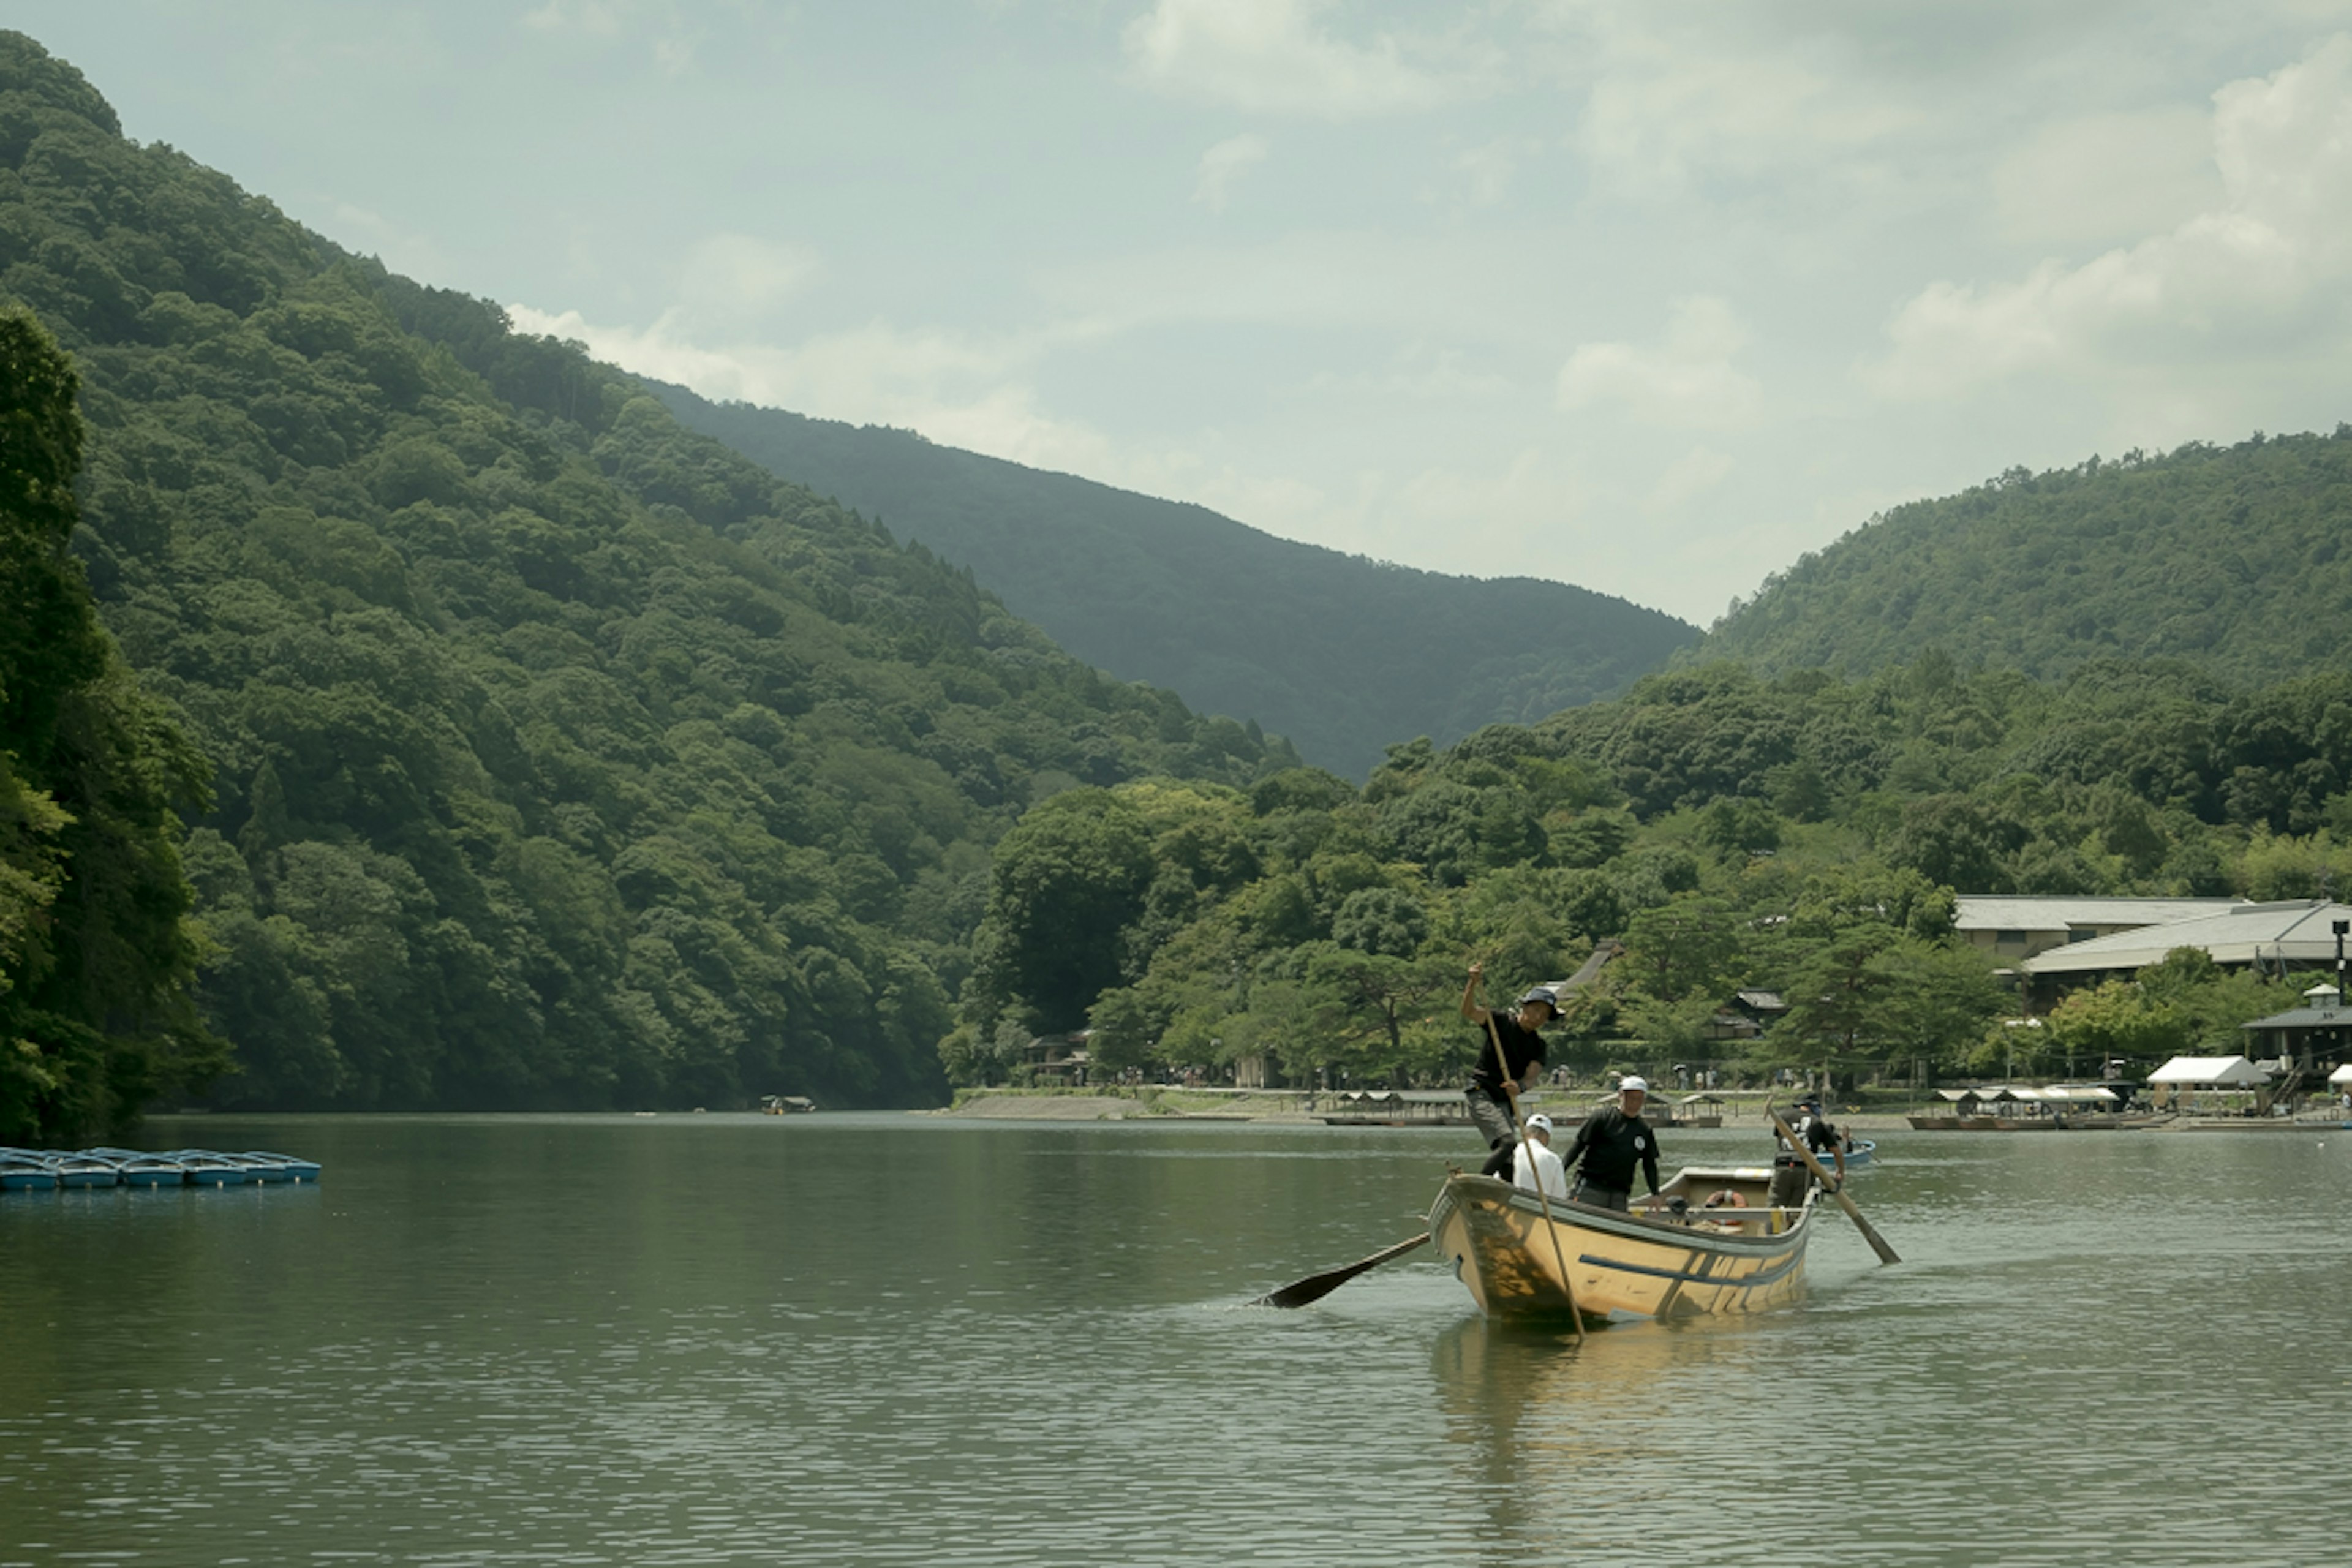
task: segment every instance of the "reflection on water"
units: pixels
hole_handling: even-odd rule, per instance
[[[403,1563],[1749,1563],[1834,1551],[1867,1563],[2287,1563],[2341,1560],[2328,1447],[2343,1402],[2351,1141],[2131,1135],[2017,1139],[1890,1135],[1854,1194],[1909,1261],[1885,1270],[1833,1214],[1816,1235],[1805,1301],[1768,1316],[1549,1335],[1486,1325],[1443,1266],[1417,1259],[1375,1271],[1299,1313],[1239,1307],[1264,1289],[1412,1234],[1461,1134],[1229,1126],[1026,1126],[832,1115],[814,1118],[329,1120],[204,1125],[210,1141],[298,1149],[328,1161],[320,1188],[43,1194],[0,1203],[0,1562],[281,1563],[321,1555]],[[1751,1135],[1683,1133],[1674,1152],[1713,1160],[1751,1152]]]

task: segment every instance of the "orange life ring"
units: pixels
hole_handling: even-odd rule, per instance
[[[1743,1208],[1749,1205],[1746,1197],[1736,1189],[1720,1189],[1706,1200],[1704,1206],[1707,1208],[1736,1207]]]

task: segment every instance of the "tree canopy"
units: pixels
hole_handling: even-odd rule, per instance
[[[194,1016],[237,1048],[215,1104],[374,1108],[741,1104],[764,1092],[865,1104],[933,1101],[945,1090],[938,1053],[988,900],[990,849],[1036,803],[1160,774],[1243,786],[1298,762],[1286,743],[1072,659],[956,568],[684,428],[635,382],[562,343],[515,335],[496,305],[418,286],[339,249],[170,147],[131,143],[88,83],[19,34],[0,34],[0,297],[34,313],[78,367],[87,437],[70,549],[62,363],[16,385],[9,591],[31,596],[0,628],[0,658],[47,660],[48,674],[6,679],[16,772],[5,800],[13,996],[50,952],[50,989],[93,984],[68,966],[57,854],[80,873],[104,858],[79,838],[107,822],[62,783],[40,738],[56,692],[106,696],[124,741],[107,777],[146,780],[118,809],[162,877],[179,830],[155,805],[179,789],[190,815],[184,858],[199,936],[173,936],[185,897],[170,876],[137,909],[164,975],[185,975],[203,943]],[[108,674],[83,578],[148,696]],[[69,736],[73,765],[99,769],[103,746],[88,721]]]
[[[2345,546],[2343,518],[2352,504],[2352,426],[2329,433],[2252,437],[2228,447],[2193,441],[2162,456],[2134,452],[2036,475],[2018,468],[1958,495],[1898,506],[1771,578],[1713,627],[1696,658],[1741,660],[1768,674],[1815,667],[1857,676],[1911,662],[1923,647],[1937,647],[1963,668],[2005,668],[2057,679],[2101,658],[2174,658],[2248,686],[2352,668],[2352,653],[2336,631],[2352,615],[2352,550]]]
[[[1670,616],[1586,589],[1520,574],[1520,563],[1465,562],[1466,576],[1424,572],[1279,539],[1206,510],[932,444],[912,432],[845,424],[741,404],[713,404],[683,388],[650,384],[678,418],[785,477],[862,509],[961,565],[1072,652],[1123,677],[1171,688],[1201,710],[1252,719],[1289,737],[1309,761],[1358,779],[1377,764],[1390,741],[1422,734],[1446,744],[1492,721],[1532,722],[1559,709],[1614,695],[1698,638],[1697,629]]]

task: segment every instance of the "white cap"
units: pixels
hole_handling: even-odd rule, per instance
[[[1621,1079],[1618,1088],[1620,1093],[1631,1091],[1646,1092],[1649,1087],[1644,1079],[1638,1076],[1628,1076]]]
[[[1553,1129],[1553,1123],[1548,1116],[1542,1113],[1538,1113],[1527,1118],[1526,1126],[1530,1132],[1542,1132],[1548,1139]]]

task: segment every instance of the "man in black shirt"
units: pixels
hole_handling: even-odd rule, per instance
[[[1538,985],[1521,996],[1515,1015],[1486,1008],[1475,1000],[1483,976],[1483,964],[1472,963],[1460,1005],[1461,1016],[1478,1026],[1480,1039],[1471,1082],[1465,1093],[1471,1118],[1491,1152],[1482,1173],[1509,1178],[1517,1134],[1509,1095],[1516,1090],[1533,1088],[1546,1057],[1546,1044],[1538,1030],[1559,1015],[1554,992]],[[1496,1059],[1498,1042],[1509,1072]]]
[[[1818,1098],[1799,1100],[1790,1130],[1818,1159],[1826,1154],[1833,1161],[1837,1180],[1842,1184],[1845,1172],[1842,1137],[1823,1115]],[[1811,1182],[1810,1169],[1787,1139],[1778,1139],[1769,1201],[1774,1207],[1794,1207],[1800,1205]]]
[[[1576,1202],[1622,1211],[1629,1211],[1633,1179],[1638,1165],[1654,1196],[1661,1190],[1655,1133],[1640,1115],[1646,1100],[1646,1081],[1630,1075],[1621,1080],[1617,1103],[1599,1108],[1587,1118],[1562,1155],[1563,1164],[1574,1166],[1582,1160],[1570,1195]]]

